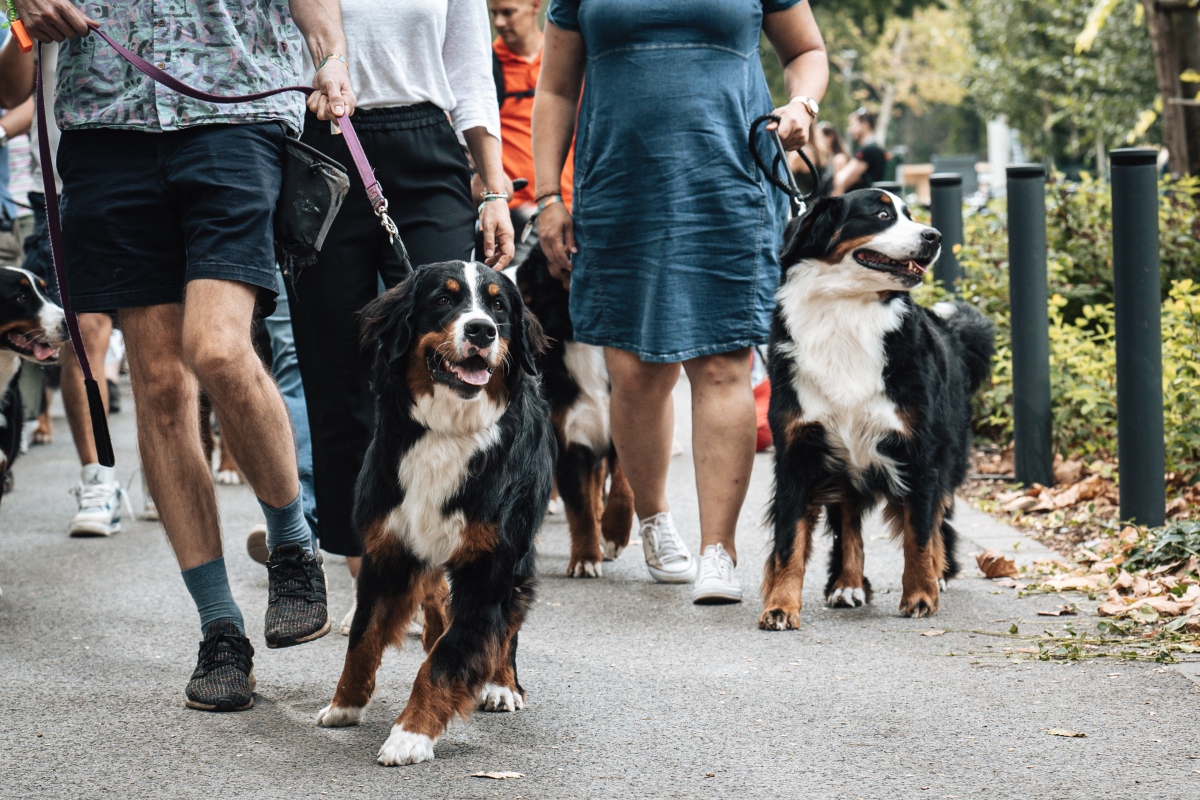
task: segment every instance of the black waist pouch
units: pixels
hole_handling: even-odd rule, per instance
[[[341,164],[312,147],[290,137],[285,137],[281,194],[275,212],[275,234],[276,256],[285,277],[294,284],[302,268],[314,264],[330,228],[349,190],[348,172]]]

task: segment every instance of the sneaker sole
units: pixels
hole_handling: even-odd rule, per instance
[[[692,566],[687,572],[679,573],[664,572],[647,564],[647,568],[651,576],[656,582],[668,584],[674,584],[691,583],[695,580],[698,570],[694,559]]]
[[[267,645],[269,649],[281,649],[295,646],[309,642],[320,638],[326,635],[331,631],[332,627],[331,621],[327,618],[325,624],[320,630],[302,637],[292,639],[278,640],[274,642],[268,640]]]
[[[94,523],[83,522],[72,525],[69,531],[69,536],[77,538],[108,537],[121,530],[120,524],[116,523],[109,525],[105,525],[102,523]]]
[[[693,593],[692,602],[697,605],[717,605],[738,603],[742,602],[742,594],[739,590],[736,594],[732,592],[719,590],[713,590],[700,593]]]
[[[212,712],[236,712],[250,709],[254,704],[253,695],[250,699],[248,703],[238,707],[223,707],[219,705],[206,704],[195,701],[185,696],[185,706],[193,709]],[[252,695],[256,689],[256,678],[252,670],[248,678]]]

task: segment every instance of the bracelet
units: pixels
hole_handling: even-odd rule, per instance
[[[542,212],[545,208],[556,203],[562,203],[563,199],[560,193],[555,192],[542,195],[535,200],[538,212]]]
[[[331,59],[336,59],[348,67],[348,63],[346,57],[337,53],[330,53],[323,58],[316,67],[316,72],[319,72],[326,64]]]
[[[494,192],[485,190],[483,194],[482,200],[477,209],[477,215],[482,213],[487,202],[498,200],[508,201],[509,195],[506,191]]]

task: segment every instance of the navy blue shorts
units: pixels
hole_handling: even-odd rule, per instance
[[[63,182],[62,217],[65,265],[72,306],[77,312],[95,312],[182,302],[186,282],[197,279],[235,280],[260,288],[260,299],[272,304],[277,291],[273,226],[275,208],[281,190],[283,127],[275,122],[239,125],[204,125],[177,131],[149,132],[120,129],[65,130],[62,134],[56,163]]]

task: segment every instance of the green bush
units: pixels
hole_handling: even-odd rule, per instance
[[[1108,186],[1089,180],[1074,184],[1055,178],[1048,187],[1047,220],[1051,378],[1055,445],[1065,457],[1116,456],[1116,370],[1114,341],[1110,198]],[[1200,181],[1193,179],[1164,183],[1160,204],[1160,252],[1164,299],[1162,308],[1164,416],[1167,470],[1189,472],[1200,469],[1200,299]],[[963,298],[975,304],[996,323],[996,352],[991,383],[982,390],[977,401],[977,434],[1005,445],[1012,435],[1011,332],[1008,299],[1007,231],[1004,204],[997,202],[968,215],[964,221],[964,243],[958,257],[964,276],[960,287]],[[945,294],[928,280],[915,294],[919,302],[932,303]]]

